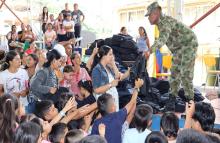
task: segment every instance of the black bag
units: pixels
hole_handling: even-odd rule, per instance
[[[132,49],[136,51],[138,51],[138,48],[136,42],[132,40],[125,40],[120,43],[120,47],[128,49]]]
[[[169,81],[167,80],[162,80],[155,78],[150,78],[151,82],[151,86],[159,90],[160,92],[160,94],[165,94],[169,92],[170,86]]]
[[[106,38],[105,41],[105,45],[107,45],[111,47],[112,45],[112,38]]]
[[[194,101],[197,102],[203,101],[205,99],[202,95],[202,94],[198,89],[194,88]],[[181,88],[178,93],[178,95],[182,100],[186,102],[187,100],[185,96],[184,90],[185,89]]]
[[[96,46],[96,42],[97,43],[97,47],[101,47],[101,46],[105,45],[105,41],[102,39],[98,39],[94,41],[85,52],[86,55],[91,55],[93,51],[93,50]]]
[[[117,35],[113,35],[112,40],[112,45],[116,46],[120,46],[120,43],[126,40],[131,40],[132,38],[133,37],[129,36],[119,34]]]

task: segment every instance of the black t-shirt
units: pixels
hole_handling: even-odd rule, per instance
[[[95,98],[92,94],[88,96],[88,97],[81,101],[76,98],[77,106],[77,108],[79,108],[83,106],[88,104],[92,104],[96,102],[96,99]]]
[[[70,10],[66,11],[65,9],[60,12],[63,13],[64,19],[66,19],[67,15],[67,13],[71,13],[71,11]]]
[[[77,26],[81,25],[80,18],[80,16],[84,16],[83,12],[80,10],[76,10],[78,11],[73,11],[72,13],[72,17],[75,23],[75,26]]]

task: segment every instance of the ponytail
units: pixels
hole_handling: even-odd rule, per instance
[[[3,71],[9,68],[10,67],[10,63],[9,62],[13,60],[18,54],[18,53],[14,51],[10,51],[6,54],[4,62],[1,68],[1,71]]]
[[[4,96],[0,97],[0,113],[2,117],[2,121],[0,123],[0,142],[10,142],[12,141],[12,137],[11,137],[14,133],[16,126],[16,114],[15,112],[17,104],[18,104],[16,100],[15,102],[15,98],[10,95],[2,95]]]
[[[2,65],[0,71],[3,71],[9,68],[9,63],[8,63],[5,61]]]

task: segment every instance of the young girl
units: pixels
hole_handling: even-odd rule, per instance
[[[76,98],[77,106],[79,108],[85,105],[90,104],[94,104],[92,103],[96,102],[96,100],[92,93],[93,93],[93,91],[92,82],[89,80],[81,80],[80,82],[79,80],[78,86],[80,90],[80,96],[79,94]]]
[[[73,72],[73,67],[70,65],[66,65],[63,70],[63,74],[64,78],[63,79],[60,83],[60,86],[68,88],[70,91],[71,92],[72,92],[71,89],[71,84]]]

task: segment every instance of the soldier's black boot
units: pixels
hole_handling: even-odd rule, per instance
[[[172,95],[169,95],[169,99],[165,105],[165,112],[170,111],[175,112],[175,109],[176,97]]]

